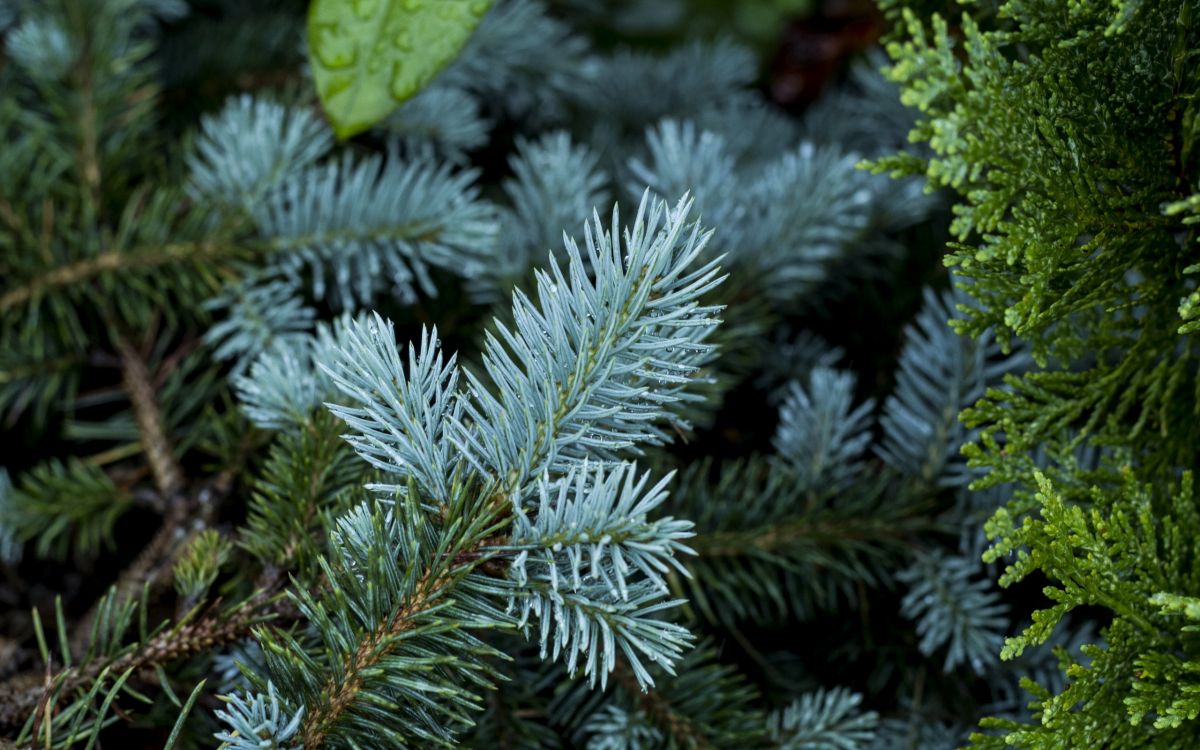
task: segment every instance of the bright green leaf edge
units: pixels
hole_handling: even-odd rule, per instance
[[[346,139],[375,125],[421,89],[460,52],[493,0],[313,0],[309,8],[307,28],[309,59],[316,90],[337,137]]]

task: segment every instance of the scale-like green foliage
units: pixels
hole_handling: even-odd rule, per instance
[[[1043,590],[1053,605],[1033,613],[1033,624],[1005,644],[1004,657],[1020,655],[1025,648],[1046,642],[1065,614],[1081,606],[1102,607],[1112,619],[1101,631],[1102,643],[1085,645],[1079,653],[1063,653],[1069,684],[1056,694],[1034,684],[1028,685],[1034,696],[1038,723],[1029,726],[995,719],[984,724],[999,729],[1006,742],[1023,747],[1058,747],[1062,744],[1107,741],[1119,747],[1186,747],[1195,744],[1200,711],[1195,676],[1200,664],[1195,657],[1194,597],[1175,593],[1200,591],[1200,569],[1192,540],[1200,518],[1190,473],[1173,486],[1153,487],[1139,483],[1128,470],[1119,484],[1092,489],[1090,508],[1064,500],[1048,479],[1039,475],[1036,513],[1017,523],[1010,512],[1002,509],[988,524],[989,534],[999,540],[987,556],[993,560],[1021,549],[1001,579],[1005,585],[1040,571],[1054,583]],[[980,747],[995,747],[995,741],[981,736],[976,739]]]
[[[931,185],[958,193],[949,263],[969,299],[958,305],[957,329],[975,333],[993,329],[1002,345],[1025,344],[1040,367],[1009,379],[1007,390],[991,389],[963,417],[981,432],[966,452],[971,465],[988,470],[973,486],[1008,487],[1014,498],[986,525],[993,544],[985,559],[1007,564],[1000,583],[1008,585],[1037,573],[1050,581],[1043,591],[1049,602],[1000,653],[1007,660],[1054,636],[1066,614],[1082,607],[1101,610],[1099,639],[1059,655],[1066,679],[1025,683],[1033,697],[1033,716],[1010,715],[989,720],[973,741],[977,747],[1185,748],[1200,742],[1192,602],[1200,593],[1194,539],[1200,528],[1190,472],[1197,462],[1198,365],[1194,341],[1195,193],[1200,182],[1197,116],[1200,10],[1194,1],[1056,4],[1012,0],[947,18],[888,3],[896,28],[888,48],[893,62],[888,75],[903,86],[903,101],[922,111],[911,137],[929,149],[881,158],[876,168],[925,175]]]
[[[1180,204],[1197,186],[1195,49],[1200,40],[1192,2],[1085,4],[1065,22],[1054,7],[1022,2],[1004,3],[1003,22],[993,29],[964,14],[959,44],[945,19],[904,15],[904,38],[893,43],[891,77],[904,85],[904,102],[920,108],[924,116],[912,134],[935,152],[927,160],[910,155],[880,160],[879,168],[924,172],[933,186],[947,186],[963,196],[951,229],[958,242],[948,259],[969,282],[968,291],[979,303],[962,310],[961,329],[976,332],[993,326],[1002,343],[1020,337],[1047,371],[1027,374],[1007,395],[995,395],[970,414],[969,421],[985,424],[986,461],[999,466],[1001,441],[1009,452],[1030,450],[1067,427],[1083,427],[1103,442],[1135,445],[1154,466],[1193,464],[1196,457],[1196,355],[1191,337],[1180,331],[1179,305],[1195,283],[1184,270],[1193,264],[1196,240]]]

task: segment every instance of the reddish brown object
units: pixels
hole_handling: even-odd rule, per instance
[[[866,0],[826,0],[812,17],[793,22],[783,34],[778,52],[770,67],[769,95],[774,102],[791,111],[801,111],[814,102],[837,74],[846,58],[863,51],[875,43],[883,32],[884,20],[873,2]]]

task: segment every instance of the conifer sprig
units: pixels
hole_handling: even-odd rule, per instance
[[[990,659],[1009,597],[993,590],[972,523],[1012,496],[1013,539],[1051,547],[1022,474],[1041,464],[1067,507],[1099,508],[1116,472],[1072,441],[1119,441],[1125,417],[1144,436],[1167,424],[1161,454],[1130,453],[1130,467],[1160,516],[1172,495],[1146,467],[1166,461],[1187,424],[1167,408],[1189,387],[1190,349],[1165,358],[1155,345],[1167,325],[1190,331],[1193,266],[1138,252],[1118,281],[1105,244],[1124,228],[1171,231],[1186,246],[1195,207],[1188,107],[1140,110],[1134,98],[1071,111],[1130,113],[1175,129],[1159,141],[1180,166],[1171,190],[1124,195],[1128,157],[1150,163],[1154,146],[1105,159],[1109,130],[1047,127],[1034,142],[1079,138],[1091,160],[1071,189],[1034,179],[1050,198],[1098,193],[1111,221],[1073,247],[1105,262],[1025,263],[970,311],[933,291],[908,329],[926,270],[939,196],[858,169],[858,160],[903,148],[912,117],[870,56],[852,62],[801,117],[776,108],[755,51],[724,35],[713,40],[625,37],[672,5],[640,0],[612,4],[495,0],[458,58],[384,123],[339,144],[318,112],[299,49],[314,49],[336,67],[343,27],[322,27],[302,46],[294,8],[216,0],[0,0],[0,411],[6,447],[0,484],[0,732],[23,747],[139,745],[251,747],[812,748],[951,748],[984,702],[1035,745],[1050,736],[1029,721],[1059,721],[1057,693],[1103,705],[1104,721],[1062,719],[1071,733],[1099,726],[1130,742],[1153,727],[1155,742],[1186,741],[1192,723],[1193,584],[1167,549],[1193,527],[1187,518],[1151,546],[1108,514],[1082,545],[1119,570],[1128,547],[1162,569],[1161,588],[1110,576],[1121,596],[1100,650],[1090,628],[1063,628],[1009,663]],[[1087,369],[1029,380],[1021,355],[1004,358],[984,325],[959,338],[942,324],[953,315],[1027,333],[988,307],[1034,278],[1046,338],[1108,315],[1145,323],[1146,335],[1102,334],[1096,367],[1120,366],[1094,389]],[[1100,26],[1119,43],[1171,37],[1138,31],[1155,14],[1134,3],[1075,9],[1067,21],[1091,24],[1081,44],[1094,54]],[[901,161],[963,169],[977,198],[1009,171],[950,163],[981,156],[973,131],[952,155],[918,149]],[[956,454],[977,432],[955,418],[978,400],[984,449],[1005,459],[978,496],[966,489],[982,475]],[[947,104],[947,137],[1055,102],[1017,75],[1025,100],[959,119]],[[1167,70],[1184,102],[1192,58],[1167,67],[1130,53],[1129,76]],[[1001,212],[1001,234],[1032,204],[1067,227],[1093,210],[1054,212],[1040,194]],[[1076,271],[1134,293],[1107,309],[1095,289],[1059,287]],[[975,48],[958,58],[941,51],[905,82],[982,61]],[[1046,10],[1013,2],[971,39]],[[1041,714],[1028,717],[1015,687],[1021,674],[1036,676]],[[1075,175],[1050,158],[1021,162],[1020,176]],[[1031,31],[1021,42],[1060,62],[1074,53]],[[1152,194],[1162,205],[1154,224],[1130,209]],[[1054,586],[1071,560],[1037,557]],[[1075,618],[1106,605],[1088,588]],[[990,94],[1010,94],[999,74],[978,82]],[[1128,611],[1161,632],[1148,644]],[[1073,680],[1054,675],[1056,643]],[[832,669],[847,688],[819,688]],[[1176,25],[1174,53],[1193,44]]]
[[[692,200],[683,199],[673,208],[645,194],[631,226],[622,232],[619,214],[614,208],[610,230],[605,230],[597,213],[585,233],[585,251],[567,237],[566,273],[555,258],[537,276],[538,304],[518,291],[513,302],[514,329],[501,326],[487,336],[482,359],[488,380],[496,386],[494,395],[483,378],[467,371],[469,394],[462,419],[449,424],[449,436],[465,457],[479,472],[498,477],[509,491],[524,494],[544,471],[560,476],[587,456],[610,460],[640,444],[659,445],[669,439],[658,420],[684,431],[688,424],[671,408],[696,397],[683,390],[713,354],[705,339],[716,326],[718,307],[701,304],[698,298],[722,282],[717,259],[703,260],[701,255],[711,233],[688,221]]]
[[[680,420],[669,411],[713,349],[703,341],[717,323],[698,298],[721,282],[715,260],[696,264],[706,235],[688,220],[686,200],[672,210],[646,197],[620,249],[617,211],[611,234],[589,229],[587,267],[576,244],[567,239],[567,276],[555,262],[539,278],[539,304],[517,295],[514,332],[498,324],[484,364],[499,396],[489,395],[486,381],[468,374],[469,388],[458,387],[458,366],[438,352],[437,332],[427,331],[402,359],[390,324],[379,317],[346,321],[328,335],[330,359],[313,362],[352,405],[329,407],[350,428],[349,445],[386,478],[369,486],[386,502],[369,501],[341,516],[331,534],[329,553],[317,559],[319,590],[291,593],[317,644],[274,628],[259,631],[273,695],[252,697],[226,719],[239,727],[277,705],[289,716],[304,711],[298,730],[305,746],[352,745],[379,734],[385,706],[407,718],[384,732],[389,742],[452,745],[496,676],[491,661],[502,655],[476,636],[477,631],[521,629],[534,617],[543,658],[559,659],[604,686],[620,655],[639,685],[654,684],[643,658],[669,672],[693,639],[685,628],[662,617],[677,601],[667,599],[666,572],[684,570],[674,555],[687,551],[688,522],[646,518],[665,498],[665,480],[650,486],[648,476],[617,460],[619,449],[667,438],[650,420]],[[312,417],[293,409],[298,421],[277,423],[295,432],[312,429]],[[492,562],[509,561],[507,577],[495,575]],[[510,426],[519,409],[528,415],[522,429]]]

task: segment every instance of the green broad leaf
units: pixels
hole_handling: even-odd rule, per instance
[[[312,0],[308,16],[309,59],[318,95],[338,137],[344,139],[371,127],[424,87],[459,52],[493,0]]]

